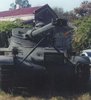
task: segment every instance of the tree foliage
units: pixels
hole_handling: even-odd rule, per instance
[[[91,43],[91,17],[85,17],[83,18],[78,20],[74,20],[76,21],[74,22],[77,27],[77,30],[75,31],[74,42],[74,46],[75,48],[84,49],[88,48],[91,44],[88,43]]]
[[[11,32],[13,28],[21,27],[24,28],[31,28],[33,26],[31,25],[26,25],[22,23],[22,20],[18,19],[17,20],[13,22],[9,21],[6,21],[0,22],[0,32]]]
[[[31,3],[30,5],[28,0],[15,0],[15,3],[11,3],[10,5],[10,9],[8,10],[12,10],[16,9],[17,5],[19,5],[19,8],[26,8],[31,7]]]
[[[16,5],[13,3],[11,3],[10,6],[9,10],[13,10],[16,9]]]
[[[15,0],[16,6],[17,4],[21,7],[19,8],[26,8],[32,6],[30,5],[28,0]]]
[[[75,14],[79,17],[88,16],[90,16],[91,14],[91,2],[87,1],[85,1],[81,3],[80,7],[74,9]]]

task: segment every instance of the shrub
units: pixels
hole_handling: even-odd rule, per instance
[[[73,45],[75,48],[84,49],[88,47],[89,47],[89,43],[91,43],[91,17],[84,17],[84,18],[74,21],[76,26],[77,26],[77,30],[75,32],[74,40]]]

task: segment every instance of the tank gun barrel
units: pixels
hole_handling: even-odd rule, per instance
[[[32,37],[43,36],[48,34],[46,33],[51,33],[49,32],[57,27],[66,26],[67,25],[67,21],[63,19],[58,19],[44,26],[37,29],[31,31],[30,29],[26,34],[27,35],[31,38]]]
[[[31,36],[34,37],[38,35],[46,35],[47,32],[55,28],[54,24],[53,26],[52,23],[49,24],[44,26],[36,30],[31,33]],[[45,32],[46,32],[46,33],[45,34]]]

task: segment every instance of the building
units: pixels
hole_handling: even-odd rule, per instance
[[[7,11],[0,12],[0,21],[13,21],[17,19],[25,20],[29,20],[34,19],[34,14],[36,10],[40,8],[41,7],[31,7],[29,8],[24,8],[18,9]]]

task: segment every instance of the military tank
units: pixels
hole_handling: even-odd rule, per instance
[[[29,87],[27,88],[36,87],[40,87],[48,82],[48,84],[51,83],[56,83],[60,84],[60,85],[65,83],[67,84],[72,82],[79,83],[87,83],[88,79],[89,81],[90,73],[89,60],[87,57],[75,56],[75,54],[76,53],[72,52],[71,40],[68,38],[70,40],[67,40],[67,34],[71,34],[70,33],[72,29],[68,24],[66,20],[62,19],[58,19],[46,25],[42,24],[44,23],[39,23],[32,28],[33,29],[29,29],[21,28],[13,29],[11,39],[10,37],[9,47],[7,48],[2,48],[1,47],[0,52],[3,52],[4,55],[0,55],[0,85],[1,89],[6,91],[12,89],[16,87]]]

